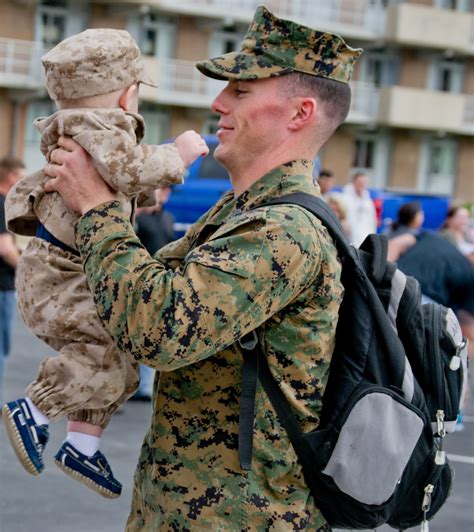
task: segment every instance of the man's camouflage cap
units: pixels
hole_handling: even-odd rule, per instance
[[[144,70],[139,47],[129,33],[125,30],[107,29],[90,29],[65,39],[43,56],[41,60],[45,69],[47,90],[51,98],[55,100],[65,100],[81,98],[103,94],[125,88],[136,82],[154,85],[148,81],[144,79]]]
[[[221,80],[248,80],[274,77],[297,71],[346,83],[350,81],[353,67],[363,50],[350,48],[339,35],[319,31],[275,16],[263,6],[259,6],[241,45],[241,50],[196,63],[197,68],[206,76]]]

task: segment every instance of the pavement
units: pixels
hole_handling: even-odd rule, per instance
[[[51,439],[45,452],[46,470],[38,477],[33,477],[24,471],[10,446],[2,422],[0,426],[0,532],[118,532],[124,529],[130,506],[133,474],[141,444],[149,423],[151,408],[150,403],[128,402],[114,417],[104,435],[101,449],[107,457],[117,478],[123,482],[123,493],[119,499],[111,500],[104,499],[64,474],[53,464],[53,457],[65,436],[66,425],[64,421],[50,424]],[[430,523],[430,532],[474,532],[474,394],[472,393],[466,412],[464,431],[451,434],[446,440],[446,448],[456,475],[453,491],[447,502]],[[17,317],[15,321],[12,352],[6,366],[3,395],[4,400],[16,399],[24,394],[24,389],[34,377],[42,358],[52,354],[48,347],[34,337]],[[377,530],[386,532],[393,529],[384,525]]]

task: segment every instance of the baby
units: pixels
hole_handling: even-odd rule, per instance
[[[121,493],[122,486],[114,476],[105,456],[99,451],[100,438],[114,411],[136,391],[139,379],[137,365],[130,355],[118,350],[99,322],[83,271],[82,260],[75,246],[74,231],[77,215],[67,208],[57,193],[44,193],[45,174],[38,172],[24,178],[11,189],[6,201],[6,217],[9,230],[19,234],[33,236],[19,261],[16,279],[19,309],[26,324],[36,335],[57,351],[57,355],[43,360],[36,378],[27,388],[26,396],[3,405],[3,418],[11,443],[21,463],[30,474],[37,475],[44,469],[43,452],[48,440],[48,422],[68,416],[67,438],[55,456],[55,463],[66,473],[107,498],[117,498]],[[92,29],[64,40],[42,58],[46,74],[46,86],[59,111],[46,118],[36,120],[35,124],[41,135],[41,149],[47,160],[61,136],[70,136],[89,153],[104,180],[119,193],[119,198],[132,219],[137,206],[153,204],[154,189],[182,182],[186,167],[200,155],[206,155],[208,150],[204,141],[195,131],[188,131],[177,137],[174,143],[157,146],[138,144],[144,135],[144,121],[137,113],[139,84],[143,82],[143,67],[138,46],[126,30]]]

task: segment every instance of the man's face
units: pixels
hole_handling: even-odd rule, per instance
[[[248,81],[230,81],[212,103],[211,109],[220,115],[219,128],[217,133],[220,143],[215,151],[215,158],[230,171],[244,169],[256,159],[275,152],[288,134],[287,124],[291,119],[291,107],[288,99],[281,87],[281,80],[277,78]]]
[[[326,194],[332,190],[333,186],[334,178],[332,177],[326,176],[322,176],[318,179],[318,183],[320,187],[321,194]]]
[[[20,167],[16,169],[9,172],[7,176],[7,182],[10,188],[14,186],[18,181],[24,177],[25,173],[25,169]]]
[[[354,179],[353,184],[355,192],[359,195],[362,195],[365,190],[367,189],[368,185],[368,176],[365,175],[361,175]]]

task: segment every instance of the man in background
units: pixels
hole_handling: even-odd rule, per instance
[[[334,185],[334,175],[332,171],[327,169],[322,169],[319,173],[317,182],[319,185],[321,194],[324,199],[331,191]]]
[[[171,193],[171,187],[165,187],[156,190],[155,194],[157,203],[153,206],[140,208],[137,212],[137,216],[135,222],[136,233],[141,242],[150,254],[153,255],[160,249],[177,238],[174,228],[174,216],[164,208],[167,202]],[[153,381],[155,370],[145,365],[140,364],[140,381],[139,388],[130,400],[139,401],[150,401],[152,396]]]
[[[10,350],[12,323],[15,303],[14,296],[14,278],[16,265],[20,254],[13,235],[6,230],[4,204],[6,195],[11,188],[24,174],[24,165],[22,161],[14,157],[7,156],[0,159],[0,402],[2,394],[3,367]]]
[[[357,172],[352,178],[351,182],[344,186],[343,192],[347,210],[347,220],[349,228],[349,240],[355,247],[359,247],[368,235],[372,233],[376,233],[377,227],[377,217],[374,203],[371,198],[368,189],[369,178],[365,173]]]

